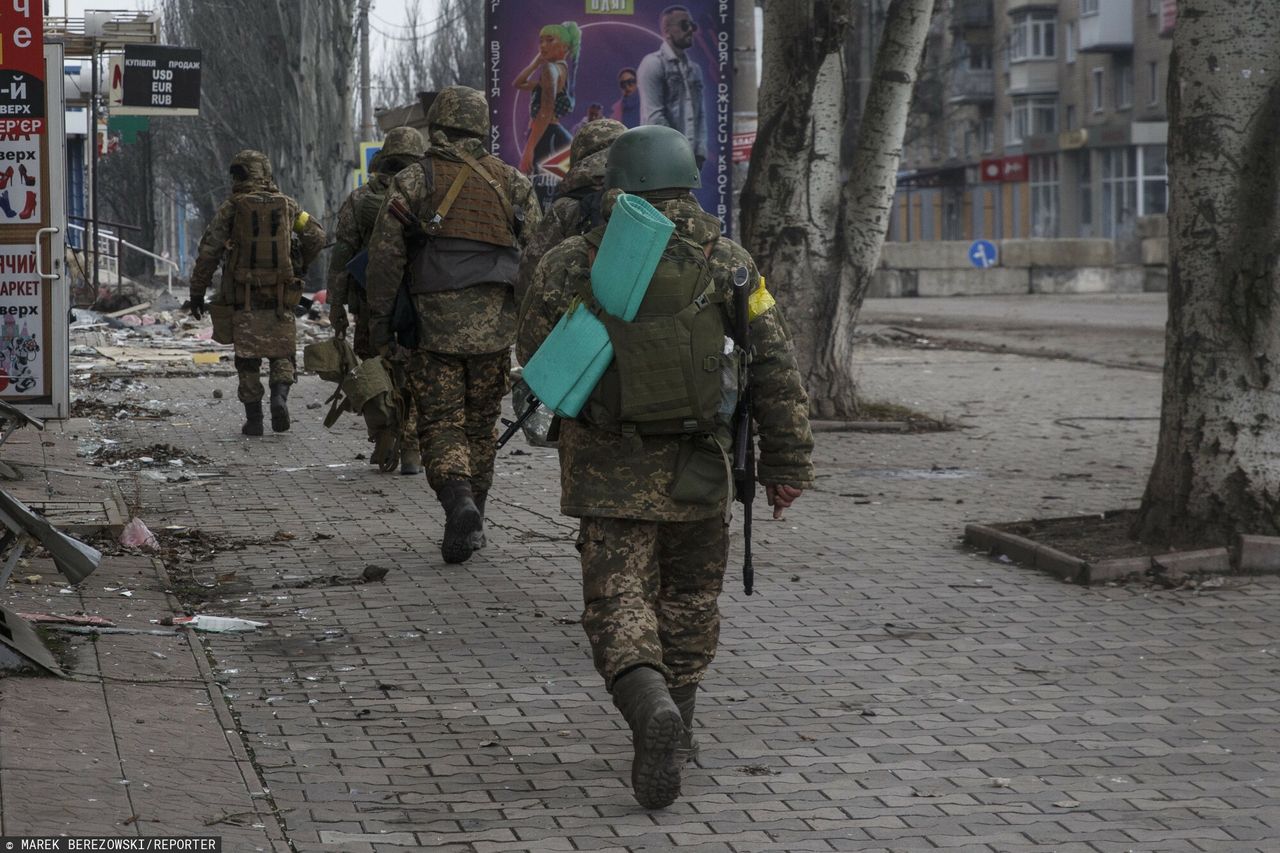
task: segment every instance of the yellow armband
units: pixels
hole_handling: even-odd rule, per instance
[[[311,217],[306,211],[300,211],[295,220],[293,227],[294,232],[301,234],[305,231]]]
[[[749,321],[753,321],[758,317],[770,310],[776,305],[776,301],[766,288],[765,278],[761,275],[758,288],[751,295],[748,300],[749,316]]]

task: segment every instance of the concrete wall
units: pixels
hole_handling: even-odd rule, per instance
[[[996,266],[985,269],[976,269],[969,260],[970,243],[957,241],[887,242],[882,249],[880,266],[869,289],[869,297],[950,296],[1027,294],[1122,293],[1164,290],[1167,280],[1168,239],[1156,223],[1145,224],[1142,234],[1142,264],[1118,263],[1115,243],[1106,239],[1013,239],[995,242],[999,255]]]

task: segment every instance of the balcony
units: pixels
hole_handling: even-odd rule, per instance
[[[1055,60],[1038,60],[1012,63],[1009,67],[1007,89],[1009,95],[1052,94],[1059,92],[1058,66]]]
[[[952,73],[948,89],[948,102],[952,104],[975,103],[988,103],[994,100],[995,88],[994,73],[991,69],[975,70],[961,67]]]
[[[1007,5],[1006,12],[1010,15],[1026,11],[1058,11],[1058,4],[1057,0],[1008,0]]]
[[[954,0],[952,10],[950,24],[952,30],[976,29],[992,27],[994,22],[994,0]]]
[[[1100,2],[1097,14],[1082,15],[1079,20],[1079,51],[1083,53],[1128,52],[1134,48],[1134,10],[1130,3]]]

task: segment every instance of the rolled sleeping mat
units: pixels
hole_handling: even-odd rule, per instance
[[[634,319],[675,226],[653,206],[636,195],[623,194],[615,205],[591,270],[592,292],[606,312],[628,322]],[[543,404],[562,417],[576,418],[613,358],[613,348],[603,323],[581,304],[575,304],[561,319],[524,367],[523,379]]]

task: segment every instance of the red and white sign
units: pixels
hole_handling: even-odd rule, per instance
[[[732,162],[736,163],[749,162],[751,158],[751,154],[756,140],[756,131],[747,133],[735,134],[732,138]]]
[[[43,186],[41,182],[41,137],[32,135],[19,136],[0,136],[0,225],[13,224],[39,224],[43,218],[42,206]]]
[[[0,0],[0,134],[42,134],[45,129],[45,90],[43,44],[43,8],[39,0]]]
[[[1177,5],[1176,0],[1163,0],[1160,13],[1159,31],[1159,35],[1164,36],[1171,36],[1175,27],[1177,15]]]
[[[45,387],[44,350],[46,328],[43,317],[43,283],[36,271],[35,246],[28,244],[0,245],[0,397],[22,397],[39,396],[49,393]]]
[[[1022,182],[1027,180],[1028,170],[1028,155],[1021,154],[997,158],[985,159],[980,162],[981,181],[986,182]]]

